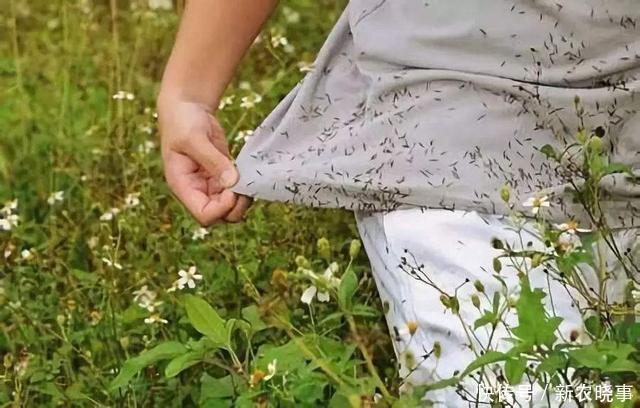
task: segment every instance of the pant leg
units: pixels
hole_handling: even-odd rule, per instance
[[[515,248],[531,247],[542,250],[544,246],[539,240],[529,224],[531,232],[510,230],[504,217],[470,212],[415,208],[382,213],[355,213],[358,226],[386,312],[386,318],[393,338],[401,377],[406,378],[405,388],[450,377],[463,369],[476,358],[476,352],[491,342],[493,348],[504,352],[512,345],[503,340],[509,333],[502,324],[494,333],[482,327],[474,331],[466,330],[461,321],[471,324],[482,315],[471,302],[471,294],[478,294],[472,283],[477,280],[482,282],[487,297],[480,296],[481,309],[491,309],[492,293],[506,291],[497,279],[493,278],[493,258],[501,252],[492,248],[489,241],[495,237],[510,243]],[[558,330],[565,339],[574,338],[578,341],[586,341],[580,308],[586,305],[577,292],[555,280],[540,267],[531,271],[529,278],[532,288],[542,288],[548,294],[543,300],[547,313],[564,318]],[[463,383],[463,389],[450,389],[432,391],[425,396],[437,406],[446,407],[476,406],[473,401],[480,399],[478,382],[471,378]],[[532,401],[528,401],[524,392],[510,401],[512,406],[576,406],[572,401],[557,401],[553,393],[532,384]],[[507,295],[516,296],[519,282],[514,269],[506,266],[500,274],[506,285]],[[460,303],[460,315],[454,315],[440,302],[442,293],[455,294]],[[621,297],[623,278],[611,279],[609,288],[612,298]],[[621,247],[635,241],[635,233],[619,233]],[[597,290],[595,271],[585,269],[588,284]],[[512,328],[517,326],[517,317],[514,310],[506,316],[506,322]],[[484,370],[493,384],[496,376],[489,370]]]

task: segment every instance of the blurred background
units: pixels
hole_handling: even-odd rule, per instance
[[[342,321],[329,319],[336,306],[330,302],[313,307],[318,321],[299,297],[308,283],[296,277],[296,257],[303,256],[320,272],[331,262],[348,263],[351,241],[358,238],[351,212],[311,209],[256,201],[245,223],[201,229],[170,194],[162,177],[154,105],[161,74],[175,34],[184,0],[4,0],[0,12],[0,359],[0,406],[229,406],[230,402],[208,394],[221,370],[213,364],[199,364],[168,380],[152,367],[142,372],[131,387],[114,393],[106,389],[126,359],[166,339],[184,340],[195,333],[185,322],[175,285],[181,271],[202,276],[189,291],[209,301],[224,317],[258,315],[266,306],[259,299],[274,299],[301,332],[320,332],[343,348],[352,340]],[[218,113],[235,154],[272,107],[305,75],[328,32],[344,7],[345,0],[293,0],[282,3],[248,54]],[[359,303],[370,306],[369,319],[357,323],[377,366],[393,384],[394,370],[393,354],[365,255],[360,251],[352,263],[361,278],[358,294]],[[294,406],[313,406],[333,395],[329,382],[320,378],[304,384],[294,375],[276,391]],[[281,345],[288,340],[282,331],[268,327],[253,338],[252,351],[263,345]]]

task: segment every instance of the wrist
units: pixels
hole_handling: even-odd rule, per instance
[[[158,94],[156,101],[156,107],[159,112],[169,109],[177,103],[185,103],[197,105],[212,115],[217,110],[219,103],[219,98],[208,95],[199,95],[199,93],[191,92],[187,89],[176,87],[168,87],[162,86]]]

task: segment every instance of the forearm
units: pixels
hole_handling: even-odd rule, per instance
[[[235,73],[237,66],[259,32],[264,23],[277,4],[277,0],[188,0],[177,35],[176,41],[163,76],[158,104],[162,105],[163,101],[178,98],[205,105],[214,111],[226,87]]]

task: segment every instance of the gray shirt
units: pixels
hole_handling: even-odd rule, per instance
[[[492,213],[509,212],[499,193],[503,184],[510,186],[513,208],[531,213],[523,203],[532,196],[548,195],[552,206],[540,210],[558,223],[573,215],[585,225],[589,219],[565,188],[572,183],[539,150],[546,143],[561,149],[574,142],[578,129],[598,130],[613,160],[640,168],[640,6],[636,0],[352,0],[333,28],[315,61],[315,67],[280,103],[251,136],[236,159],[241,177],[233,191],[262,199],[299,203],[311,206],[380,211],[412,206],[474,210]],[[612,227],[640,225],[640,186],[620,173],[603,179],[604,207]]]

